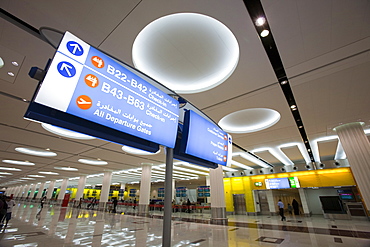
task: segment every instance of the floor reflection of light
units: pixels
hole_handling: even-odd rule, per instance
[[[12,247],[31,247],[36,246],[34,247],[38,246],[38,243],[28,243],[24,244],[15,245]]]
[[[4,231],[7,233],[14,232],[18,231],[18,228],[9,228]]]

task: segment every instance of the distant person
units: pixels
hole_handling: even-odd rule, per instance
[[[94,197],[91,202],[91,206],[93,210],[94,208],[94,207],[97,202],[97,201],[96,197]]]
[[[40,207],[43,208],[43,206],[46,200],[46,196],[43,196],[40,200]]]
[[[282,201],[281,200],[280,198],[277,204],[279,209],[279,214],[281,217],[281,221],[285,221],[284,220],[286,221],[286,217],[284,215],[284,205]]]
[[[114,198],[113,201],[113,211],[111,212],[116,213],[116,209],[118,202],[117,198]]]
[[[3,225],[3,223],[2,223],[7,213],[7,207],[8,209],[7,203],[3,196],[4,195],[0,195],[0,229]]]
[[[187,201],[187,212],[190,213],[191,209],[190,211],[191,203],[189,198]]]
[[[12,213],[12,210],[15,205],[15,201],[8,196],[6,199],[7,205],[7,211],[6,215],[3,220],[4,221],[5,219],[5,227],[7,226],[9,221],[10,221]]]
[[[133,209],[135,210],[136,209],[136,205],[137,201],[135,197],[134,199],[133,204]]]
[[[80,198],[79,201],[79,205],[78,203],[77,208],[81,209],[82,204],[83,200],[83,198]]]
[[[292,204],[293,209],[294,213],[294,215],[299,215],[299,204],[297,200],[295,199],[293,199]]]
[[[290,215],[292,215],[292,210],[293,210],[292,206],[288,203],[287,206],[289,214]]]

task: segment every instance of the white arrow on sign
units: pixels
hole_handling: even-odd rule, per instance
[[[73,68],[69,65],[65,63],[63,63],[60,68],[60,70],[65,70],[67,74],[71,77],[72,75],[70,71],[68,70]]]
[[[73,49],[72,53],[75,54],[77,50],[80,51],[81,51],[81,49],[77,43],[73,44],[70,44],[71,47],[73,47]]]

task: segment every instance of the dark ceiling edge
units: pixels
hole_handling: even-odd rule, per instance
[[[311,161],[314,169],[316,169],[315,161],[306,132],[304,128],[303,122],[299,112],[298,107],[296,102],[285,71],[277,46],[273,37],[272,32],[270,27],[261,2],[258,0],[243,0],[252,21],[263,46],[268,57],[271,65],[275,73],[276,77],[283,92],[292,114],[303,142],[305,146]],[[265,18],[265,22],[263,25],[257,26],[255,22],[260,17]],[[260,34],[263,30],[268,30],[269,34],[265,37],[261,37]]]

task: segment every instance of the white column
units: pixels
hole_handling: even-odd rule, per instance
[[[277,215],[277,202],[275,205],[275,201],[274,199],[272,190],[266,190],[266,195],[269,208],[270,214],[273,215]]]
[[[138,215],[145,216],[149,214],[149,202],[150,198],[151,178],[151,172],[152,166],[150,165],[144,164],[146,165],[142,165],[142,171],[140,187],[140,193],[138,209]]]
[[[21,191],[22,193],[23,186],[19,185],[21,186],[18,186],[16,191],[15,194],[16,199],[17,198],[21,196]]]
[[[45,187],[45,183],[46,185],[45,181],[44,183],[41,183],[39,189],[38,190],[38,194],[36,195],[36,199],[40,199],[42,195],[43,191]]]
[[[30,202],[33,198],[36,190],[36,188],[37,184],[35,183],[36,184],[32,184],[30,188],[31,188],[31,191],[29,197]]]
[[[83,197],[83,194],[86,183],[86,176],[84,175],[85,176],[80,176],[79,183],[78,181],[78,186],[75,200],[78,201]]]
[[[126,184],[122,183],[121,182],[120,191],[122,191],[122,195],[121,199],[124,200],[124,197],[125,185]]]
[[[306,193],[305,189],[301,188],[298,189],[302,205],[303,211],[303,215],[308,217],[311,216],[311,213],[308,206]]]
[[[222,166],[219,165],[218,168],[214,169],[210,169],[210,189],[212,201],[211,208],[211,223],[221,224],[226,225],[228,221],[227,217],[226,216],[226,207],[224,191],[223,175],[223,171]]]
[[[109,194],[111,182],[112,176],[112,171],[105,171],[102,183],[101,193],[99,202],[99,206],[98,209],[100,210],[104,210],[105,206],[108,201]]]
[[[370,151],[370,144],[368,139],[365,134],[361,124],[357,122],[342,125],[335,128],[348,160],[351,168],[351,170],[356,182],[364,203],[365,209],[367,208],[367,212],[370,214]]]
[[[61,186],[58,196],[57,200],[59,204],[60,203],[61,204],[64,198],[66,190],[68,183],[68,178],[64,178],[61,184]]]
[[[50,181],[50,183],[48,187],[46,198],[48,200],[50,200],[52,197],[55,185],[55,181],[56,183],[55,179],[54,181]]]
[[[171,198],[175,200],[176,200],[176,180],[174,179],[172,179],[172,194]]]
[[[23,190],[22,196],[25,198],[27,198],[28,194],[28,192],[32,184],[28,184],[30,185],[25,185],[25,186]]]

